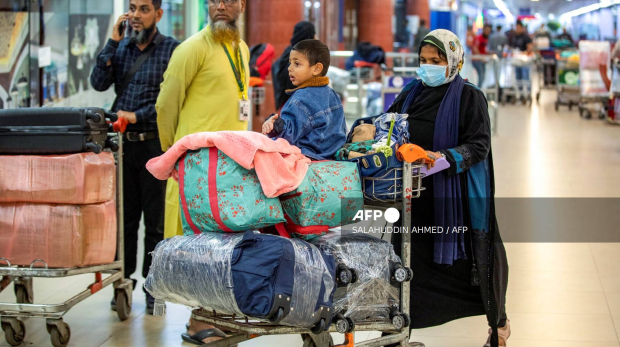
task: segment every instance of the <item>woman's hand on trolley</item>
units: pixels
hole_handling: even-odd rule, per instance
[[[427,150],[426,151],[427,155],[433,160],[429,161],[428,161],[425,163],[428,170],[429,170],[435,166],[435,161],[442,157],[442,156],[440,153]]]

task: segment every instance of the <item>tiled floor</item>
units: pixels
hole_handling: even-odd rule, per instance
[[[512,325],[511,347],[620,347],[620,244],[582,243],[506,243],[510,272],[507,306]],[[497,197],[620,197],[620,127],[607,125],[599,120],[581,120],[575,111],[569,112],[564,108],[558,113],[553,110],[554,92],[544,91],[540,107],[507,106],[499,111],[499,134],[493,138]],[[190,312],[187,308],[169,304],[164,318],[144,315],[144,294],[137,289],[134,295],[134,305],[130,320],[121,323],[109,308],[112,291],[108,288],[74,308],[64,317],[73,332],[70,346],[89,347],[144,346],[155,347],[183,346],[179,336],[183,332]],[[485,317],[473,317],[452,322],[442,326],[414,331],[412,340],[424,342],[427,347],[481,347],[487,338]],[[86,287],[92,276],[79,276],[70,279],[35,280],[36,302],[57,302]],[[26,346],[51,346],[43,320],[27,319]],[[299,336],[261,337],[239,345],[245,347],[302,346]],[[10,289],[0,293],[0,301],[14,301],[14,295]],[[376,337],[378,333],[357,333],[358,340]],[[335,335],[336,342],[342,341],[342,336]],[[0,346],[8,346],[2,338]]]

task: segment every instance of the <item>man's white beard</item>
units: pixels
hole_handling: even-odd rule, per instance
[[[215,40],[222,43],[229,42],[236,42],[240,41],[240,35],[236,20],[230,23],[225,21],[218,21],[214,23],[212,27],[213,31],[213,36]]]

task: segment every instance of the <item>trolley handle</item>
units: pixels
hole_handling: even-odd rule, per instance
[[[30,265],[30,269],[33,269],[35,264],[39,262],[43,263],[45,266],[46,271],[48,269],[48,265],[44,260],[40,259],[37,259],[33,261]]]
[[[9,260],[3,257],[0,257],[0,261],[5,261],[8,265],[8,267],[11,267],[12,266]]]

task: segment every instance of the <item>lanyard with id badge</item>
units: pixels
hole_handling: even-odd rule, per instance
[[[240,91],[243,97],[239,101],[239,121],[249,121],[250,103],[246,96],[244,84],[243,79],[246,77],[241,75],[240,71],[237,68],[225,44],[222,43],[222,46],[229,60],[237,82]],[[243,58],[241,52],[240,47],[238,47],[237,52],[238,61],[240,64],[240,69],[244,70],[244,76],[246,71],[243,68]]]

